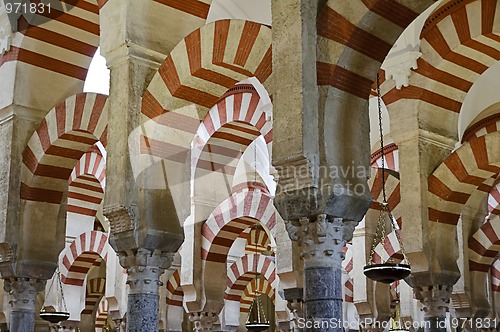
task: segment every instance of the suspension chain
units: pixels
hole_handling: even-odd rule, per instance
[[[59,269],[56,270],[59,286],[61,294],[61,300],[64,307],[65,312],[68,312],[67,305],[66,307],[66,302],[64,296],[63,288]]]
[[[382,110],[380,82],[380,77],[377,73],[377,101],[378,111],[379,129],[381,152],[381,163],[382,189],[383,201],[381,204],[380,202],[381,208],[377,224],[376,232],[370,255],[370,264],[375,264],[374,257],[376,245],[379,243],[383,246],[385,246],[385,219],[387,215],[389,217],[392,229],[395,233],[400,246],[403,257],[403,263],[410,265],[404,249],[404,246],[398,231],[399,226],[397,225],[396,221],[391,212],[389,205],[387,201],[385,172],[386,174],[385,163],[384,138],[383,133]]]

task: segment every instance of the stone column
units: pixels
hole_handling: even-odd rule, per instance
[[[305,331],[343,331],[342,325],[342,280],[341,263],[344,256],[342,249],[348,238],[352,236],[354,228],[357,223],[339,218],[334,218],[321,213],[316,217],[301,217],[297,224],[289,223],[287,229],[292,240],[297,241],[302,248],[301,256],[304,260],[304,317],[306,321],[312,320],[321,321],[329,326],[324,325],[320,328],[309,328]],[[336,324],[326,324],[332,321]]]
[[[415,296],[424,306],[424,332],[446,332],[446,314],[449,305],[452,292],[452,286],[444,285],[438,285],[434,286],[418,286],[414,287]]]
[[[203,312],[197,312],[195,313],[191,313],[189,317],[189,319],[194,325],[194,331],[199,332],[213,331],[213,324],[217,321],[217,316],[215,313]]]
[[[132,332],[143,332],[158,331],[159,291],[159,287],[163,285],[160,279],[160,275],[171,265],[173,258],[173,254],[166,253],[140,248],[134,253],[128,253],[120,256],[120,264],[127,269],[128,276],[127,283],[130,287],[128,298],[128,306],[126,324],[126,330]]]
[[[31,278],[12,278],[14,279],[5,280],[4,288],[11,296],[10,303],[12,307],[10,321],[10,332],[27,332],[34,331],[37,306],[37,296],[40,291],[44,289],[45,285],[45,281],[43,281]]]

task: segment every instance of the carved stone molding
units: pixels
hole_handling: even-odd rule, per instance
[[[448,309],[453,288],[452,286],[444,285],[437,285],[433,286],[418,286],[414,287],[415,296],[424,306],[423,310],[426,317],[444,317]]]
[[[194,325],[194,331],[198,332],[211,331],[212,331],[214,323],[216,323],[218,318],[217,314],[208,312],[196,312],[190,314],[189,319]]]
[[[130,205],[132,206],[127,207],[119,205],[114,205],[106,206],[103,211],[103,214],[109,219],[111,231],[112,234],[116,234],[137,229],[138,225],[138,207],[134,204]]]
[[[384,61],[382,68],[385,72],[385,76],[386,80],[394,79],[396,87],[399,91],[403,86],[405,87],[409,86],[409,78],[411,74],[411,69],[418,69],[417,61],[423,54],[417,50],[409,50],[400,53],[395,56],[389,57]]]
[[[3,242],[4,243],[0,243],[0,263],[5,263],[14,261],[15,257],[15,247],[10,245],[10,244]]]
[[[330,258],[335,260],[339,265],[346,255],[342,252],[342,248],[352,237],[354,229],[357,223],[339,218],[330,217],[325,214],[321,214],[314,218],[303,217],[297,222],[286,221],[286,228],[291,240],[298,242],[301,249],[301,257],[307,261],[312,258],[320,259],[323,258]]]
[[[163,274],[164,270],[170,267],[173,261],[174,253],[164,253],[157,250],[153,251],[148,249],[140,248],[134,253],[130,252],[126,253],[119,253],[120,259],[120,264],[127,270],[128,276],[127,283],[130,287],[130,293],[132,294],[145,293],[158,294],[159,288],[163,284],[160,280],[160,276]]]
[[[10,302],[13,311],[35,311],[36,309],[37,294],[45,288],[46,281],[32,278],[12,278],[10,279],[6,279],[4,283],[4,290],[10,294],[12,298],[11,298]]]

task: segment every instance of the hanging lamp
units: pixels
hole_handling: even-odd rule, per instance
[[[255,293],[256,297],[252,303],[247,321],[245,325],[248,331],[258,332],[259,331],[263,331],[269,328],[271,323],[266,319],[263,306],[261,300],[261,295],[258,290],[258,286],[259,276],[256,276],[256,291]]]
[[[372,245],[369,264],[364,267],[364,273],[366,277],[375,281],[389,284],[395,281],[406,278],[411,272],[411,268],[405,253],[401,239],[399,234],[396,230],[398,229],[396,222],[392,215],[387,199],[385,184],[385,161],[382,118],[381,96],[379,75],[377,73],[377,93],[378,109],[379,127],[381,154],[382,186],[383,202],[380,203],[381,207],[376,230],[375,238]],[[385,244],[385,222],[387,217],[389,218],[392,231],[395,231],[396,237],[401,249],[403,255],[403,259],[401,263],[395,263],[390,260],[386,263],[378,264],[374,263],[374,254],[377,243]]]
[[[55,291],[56,297],[55,311],[49,311],[45,310],[46,305],[45,304],[45,300],[40,313],[40,318],[41,318],[51,323],[56,324],[66,320],[70,317],[70,313],[68,311],[64,297],[63,289],[60,274],[58,267],[49,287],[47,294],[50,294],[56,278],[57,280],[58,286],[60,294],[60,298],[57,290]]]

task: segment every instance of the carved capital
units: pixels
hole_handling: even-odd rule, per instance
[[[425,314],[425,317],[445,317],[449,305],[453,287],[446,285],[436,285],[434,286],[418,286],[414,287],[415,296],[424,306],[423,310]]]
[[[119,205],[114,205],[106,206],[103,211],[103,214],[109,219],[111,231],[112,234],[116,234],[128,231],[136,230],[138,226],[138,208],[134,203],[128,207],[123,206]]]
[[[190,314],[189,319],[194,325],[194,331],[198,332],[211,331],[212,331],[214,323],[216,323],[218,318],[216,313],[206,312],[196,312]]]
[[[120,264],[127,270],[128,276],[127,283],[130,287],[130,293],[134,294],[141,293],[150,293],[157,294],[159,290],[159,287],[164,284],[160,281],[160,277],[166,269],[171,266],[173,259],[173,253],[165,253],[158,250],[153,251],[148,249],[140,248],[135,252],[119,253],[120,257]]]
[[[4,290],[10,294],[11,298],[10,302],[13,311],[36,311],[36,302],[37,294],[45,288],[46,281],[32,278],[27,278],[21,277],[19,278],[14,278],[6,279],[4,283]]]
[[[399,91],[403,86],[405,87],[409,86],[409,78],[411,74],[411,69],[418,69],[417,61],[423,54],[417,50],[413,50],[409,49],[394,56],[388,57],[384,62],[382,68],[385,72],[385,76],[386,80],[394,79],[396,87]]]
[[[325,214],[321,214],[314,218],[310,218],[306,217],[300,218],[298,222],[293,222],[287,221],[285,225],[291,239],[298,242],[302,250],[301,257],[306,260],[313,258],[330,257],[340,263],[344,259],[345,255],[341,249],[352,237],[354,229],[357,223],[352,221],[345,220],[341,218],[333,218]]]

